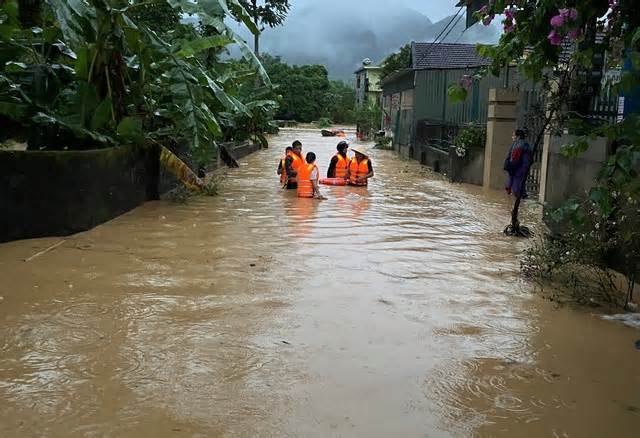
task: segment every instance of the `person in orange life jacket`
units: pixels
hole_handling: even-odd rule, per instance
[[[347,155],[348,147],[348,143],[345,141],[340,141],[337,146],[337,152],[331,160],[327,173],[327,178],[348,178],[348,173],[350,161]]]
[[[349,166],[349,184],[357,186],[366,186],[368,183],[368,179],[374,176],[373,166],[368,156],[362,152],[355,149],[352,149],[356,155],[351,160]]]
[[[285,149],[285,155],[280,159],[277,170],[277,174],[280,175],[280,183],[284,185],[287,181],[287,176],[285,166],[285,162],[287,157],[292,153],[293,149],[291,146],[290,146]]]
[[[315,163],[316,159],[316,155],[312,152],[309,152],[306,156],[306,163],[300,166],[298,170],[297,179],[298,184],[297,189],[297,196],[305,198],[314,198],[323,199],[320,193],[319,186],[319,169]]]
[[[288,178],[286,188],[289,189],[297,189],[297,180],[296,180],[298,168],[304,163],[304,159],[302,157],[302,143],[297,140],[292,143],[292,151],[287,157],[285,161],[285,170]]]

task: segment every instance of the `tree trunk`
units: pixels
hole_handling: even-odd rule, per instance
[[[19,20],[23,28],[29,28],[43,25],[42,24],[42,0],[18,0],[18,10]]]
[[[254,52],[257,58],[258,56],[259,58],[259,34],[255,34],[257,35],[254,35]]]
[[[252,0],[252,5],[253,11],[252,9],[253,18],[255,26],[259,29],[259,20],[258,11],[257,0]],[[259,39],[260,35],[259,33],[254,35],[254,52],[256,57],[259,57]]]

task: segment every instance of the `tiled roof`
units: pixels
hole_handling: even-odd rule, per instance
[[[434,43],[419,43],[413,42],[412,47],[413,69],[450,69],[486,66],[490,64],[490,60],[481,56],[477,53],[475,45],[471,44]]]

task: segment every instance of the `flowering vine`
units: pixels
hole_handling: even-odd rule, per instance
[[[554,16],[550,19],[550,24],[552,28],[547,38],[552,45],[561,45],[562,42],[565,36],[568,36],[571,40],[575,40],[580,36],[580,32],[577,26],[578,11],[574,8],[562,8],[558,10],[558,14]],[[609,0],[613,2],[617,0]]]

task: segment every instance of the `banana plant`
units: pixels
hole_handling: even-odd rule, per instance
[[[0,6],[0,117],[8,117],[31,132],[40,132],[44,138],[38,144],[50,148],[52,140],[75,147],[101,147],[133,142],[142,146],[188,141],[197,164],[209,161],[223,132],[232,123],[250,123],[257,116],[268,115],[275,102],[251,98],[250,93],[240,91],[238,78],[260,77],[260,88],[271,87],[267,74],[254,54],[224,21],[228,15],[246,24],[251,31],[258,32],[249,16],[237,0],[167,0],[168,5],[188,14],[196,14],[202,25],[215,30],[205,36],[199,35],[189,38],[174,38],[171,32],[160,35],[141,22],[137,23],[130,18],[139,3],[117,0],[47,0],[48,12],[56,17],[41,28],[21,29],[18,22],[16,0],[5,0]],[[237,72],[212,65],[205,55],[223,49],[232,44],[239,45],[245,59],[243,70],[250,66],[250,76],[247,71]],[[184,175],[184,171],[175,167],[175,173]],[[164,163],[178,163],[165,158]]]

